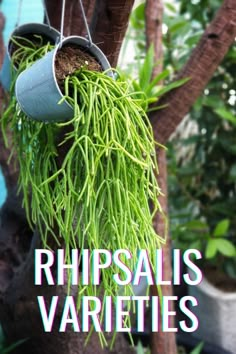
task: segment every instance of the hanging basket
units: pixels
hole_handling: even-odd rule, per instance
[[[7,49],[4,59],[0,74],[0,80],[2,85],[6,91],[10,90],[11,83],[14,76],[14,72],[18,68],[15,66],[12,67],[12,57],[14,45],[11,38],[16,37],[30,38],[34,35],[39,35],[54,44],[59,40],[60,35],[59,31],[48,25],[39,23],[28,23],[17,27],[12,33],[8,42]]]
[[[58,105],[58,102],[62,99],[63,95],[57,81],[55,71],[55,62],[58,51],[66,45],[73,45],[77,46],[96,60],[104,71],[110,69],[111,69],[110,65],[106,57],[100,49],[95,44],[91,43],[85,38],[76,36],[71,36],[66,38],[53,50],[48,53],[41,59],[36,62],[30,67],[21,73],[17,79],[15,89],[16,97],[22,111],[29,117],[37,121],[50,122],[59,122],[66,121],[73,118],[74,112],[72,107],[68,102],[64,101]],[[108,70],[108,75],[113,76],[112,71]]]

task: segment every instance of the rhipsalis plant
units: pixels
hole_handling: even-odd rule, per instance
[[[12,89],[9,106],[2,116],[2,128],[7,142],[6,128],[10,126],[14,137],[13,142],[20,166],[19,189],[23,191],[24,205],[30,226],[39,228],[44,247],[48,247],[50,238],[54,238],[59,247],[65,248],[66,261],[70,262],[70,248],[89,249],[106,249],[112,252],[118,249],[128,249],[132,256],[128,261],[128,265],[131,270],[135,269],[139,249],[150,250],[151,263],[154,269],[154,251],[164,239],[153,229],[153,219],[157,212],[163,214],[157,198],[161,193],[157,183],[158,168],[156,158],[156,148],[150,123],[144,110],[146,97],[143,93],[131,92],[129,83],[119,80],[119,74],[116,80],[101,72],[90,71],[85,65],[66,77],[64,84],[64,96],[61,100],[66,100],[74,108],[74,118],[67,122],[47,124],[31,120],[19,109]],[[101,272],[104,296],[109,295],[114,299],[120,289],[113,279],[113,274],[120,273],[121,280],[125,274],[113,263],[111,267]],[[86,295],[98,295],[101,288],[94,285],[79,285],[78,294],[78,309],[80,305],[80,297]],[[22,70],[22,66],[29,65],[37,58],[32,55],[27,55],[27,61],[18,61],[18,73]],[[122,291],[122,295],[132,295],[132,285],[126,285]],[[39,57],[50,48],[45,46],[38,51]]]

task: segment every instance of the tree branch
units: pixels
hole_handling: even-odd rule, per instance
[[[163,69],[163,64],[162,60],[163,55],[162,36],[163,0],[147,0],[145,10],[146,37],[147,41],[147,48],[152,44],[154,45],[154,60],[159,63],[154,68],[153,73],[153,77],[159,74]],[[152,354],[162,353],[163,354],[176,354],[177,352],[175,337],[175,333],[169,333],[160,331],[156,333],[154,331],[151,336],[151,348]],[[167,170],[166,153],[164,149],[157,151],[158,164],[160,167],[158,178],[158,183],[164,195],[159,200],[163,210],[167,216],[168,211],[167,186]],[[167,237],[166,243],[162,248],[164,256],[164,262],[163,266],[164,272],[170,280],[172,276],[171,259],[171,246],[169,237]],[[165,220],[158,215],[157,215],[154,221],[154,226],[158,234],[163,235],[165,234]],[[171,285],[162,287],[162,296],[173,296],[173,290]],[[151,286],[151,296],[158,296],[158,291],[156,286]],[[162,327],[162,317],[160,309],[157,314],[160,327]],[[152,123],[155,125],[156,121]]]
[[[162,33],[163,11],[164,9],[162,0],[147,0],[145,8],[145,19],[147,46],[147,50],[153,43],[154,49],[155,63],[159,62],[154,68],[152,73],[154,78],[158,74],[162,71],[163,63],[163,56]]]
[[[79,1],[69,0],[66,2],[65,15],[64,31],[63,35],[66,36],[73,35],[86,36],[86,31],[85,26],[83,20],[80,6]],[[46,6],[50,20],[51,25],[60,31],[61,21],[62,0],[57,1],[53,0],[45,0]],[[88,0],[83,2],[84,10],[88,23],[90,23],[94,8],[95,2],[97,0]]]
[[[134,1],[135,0],[88,0],[83,2],[86,15],[91,31],[93,42],[98,45],[107,57],[110,63],[113,67],[116,66],[121,46],[128,24],[129,17]],[[68,0],[65,12],[65,18],[64,35],[86,35],[86,33],[78,1]],[[45,0],[49,16],[51,21],[51,25],[60,30],[60,24],[62,0],[57,2],[54,0]]]
[[[94,41],[101,49],[108,58],[111,66],[115,67],[117,63],[118,57],[123,39],[128,26],[128,22],[129,16],[133,6],[134,0],[97,0],[96,3],[92,24],[94,35]]]
[[[214,19],[206,30],[196,48],[194,49],[190,58],[178,75],[177,79],[189,77],[190,81],[184,85],[166,94],[158,103],[157,105],[168,104],[168,107],[160,111],[153,112],[150,119],[155,122],[154,127],[156,139],[164,145],[183,118],[188,112],[211,78],[213,74],[226,54],[229,48],[235,40],[236,34],[236,0],[225,0]]]

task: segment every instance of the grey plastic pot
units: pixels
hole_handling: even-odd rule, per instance
[[[190,295],[196,298],[198,302],[198,306],[192,307],[191,311],[195,314],[199,321],[199,327],[193,334],[194,337],[199,339],[219,346],[226,350],[230,351],[232,354],[236,352],[235,318],[236,318],[236,292],[225,292],[216,288],[204,276],[201,283],[195,286],[189,286],[188,291]],[[191,271],[188,272],[191,276]]]
[[[100,49],[94,44],[90,45],[89,41],[83,37],[71,36],[66,38],[52,51],[48,53],[41,59],[36,62],[30,67],[21,73],[17,79],[15,89],[16,97],[22,111],[29,117],[35,120],[46,122],[59,122],[66,121],[73,118],[73,108],[69,103],[65,101],[60,104],[57,104],[63,96],[56,79],[55,70],[55,60],[58,50],[66,44],[74,44],[86,49],[87,52],[97,59],[104,71],[111,68],[109,63],[106,57]],[[108,75],[113,76],[111,70]]]
[[[15,29],[12,33],[8,42],[7,48],[0,74],[0,79],[1,83],[5,90],[9,91],[11,84],[13,75],[12,70],[16,70],[16,68],[12,68],[12,48],[13,44],[11,38],[15,36],[23,37],[27,37],[27,36],[36,34],[46,38],[53,44],[58,42],[60,34],[56,29],[45,24],[37,23],[28,23],[20,26]]]

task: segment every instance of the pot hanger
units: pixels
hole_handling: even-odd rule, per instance
[[[83,19],[87,34],[88,38],[88,47],[91,47],[93,44],[91,35],[88,24],[83,5],[82,0],[79,0],[80,6],[81,11]],[[65,10],[66,0],[63,0],[62,3],[61,19],[60,32],[60,36],[59,49],[62,45],[64,29],[65,15]],[[44,3],[44,0],[43,1]]]
[[[22,10],[23,0],[19,0],[19,2],[17,14],[17,19],[15,24],[15,28],[19,26],[20,21],[22,13]],[[47,25],[48,25],[50,29],[51,27],[51,26],[47,10],[45,3],[45,0],[42,0],[42,4]]]

